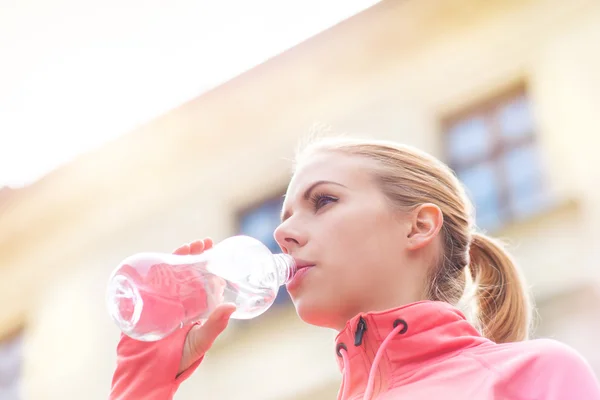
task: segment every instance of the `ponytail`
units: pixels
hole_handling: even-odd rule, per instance
[[[520,341],[528,339],[531,317],[529,296],[521,276],[513,260],[499,242],[482,234],[474,233],[472,239],[469,252],[470,258],[469,268],[477,288],[476,297],[478,308],[478,320],[483,335],[494,342],[500,343]]]

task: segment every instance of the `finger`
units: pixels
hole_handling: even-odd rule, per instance
[[[225,319],[229,320],[232,314],[236,311],[237,307],[234,303],[224,303],[219,305],[213,310],[213,311],[209,317],[209,321],[214,315],[214,319]]]
[[[200,240],[195,240],[197,241],[193,241],[190,245],[190,253],[193,254],[198,254],[202,253],[205,249],[205,246],[204,241]]]
[[[198,359],[208,351],[216,339],[226,328],[232,314],[236,309],[235,304],[221,304],[214,310],[204,324],[196,326],[190,331],[189,336],[190,351],[193,353],[193,359]]]
[[[189,244],[185,244],[178,248],[172,253],[180,255],[185,255],[190,254],[190,246]]]
[[[205,251],[213,247],[214,243],[212,239],[210,238],[206,238],[202,241],[204,241],[204,249]]]

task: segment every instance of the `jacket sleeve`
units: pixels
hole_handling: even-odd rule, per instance
[[[600,385],[594,372],[588,363],[580,354],[570,347],[563,345],[555,345],[549,355],[548,362],[544,363],[540,375],[549,378],[545,383],[545,393],[541,398],[549,400],[578,399],[593,400],[600,400]]]
[[[190,329],[182,329],[159,341],[153,342],[143,342],[132,339],[122,333],[117,348],[117,366],[113,376],[109,400],[171,400],[180,384],[191,375],[203,359],[201,359],[177,377],[185,338]]]

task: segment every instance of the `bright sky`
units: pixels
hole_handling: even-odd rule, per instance
[[[378,0],[212,0],[0,0],[0,160],[0,184],[18,187],[29,184],[80,153],[89,150],[186,101],[378,2]]]

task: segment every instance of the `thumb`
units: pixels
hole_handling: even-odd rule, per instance
[[[184,357],[189,360],[190,365],[202,357],[210,348],[218,336],[224,331],[227,326],[232,313],[236,310],[235,304],[222,304],[217,307],[203,324],[194,326],[189,332],[186,341],[184,352],[188,352],[188,357]],[[182,365],[183,369],[190,367]]]

